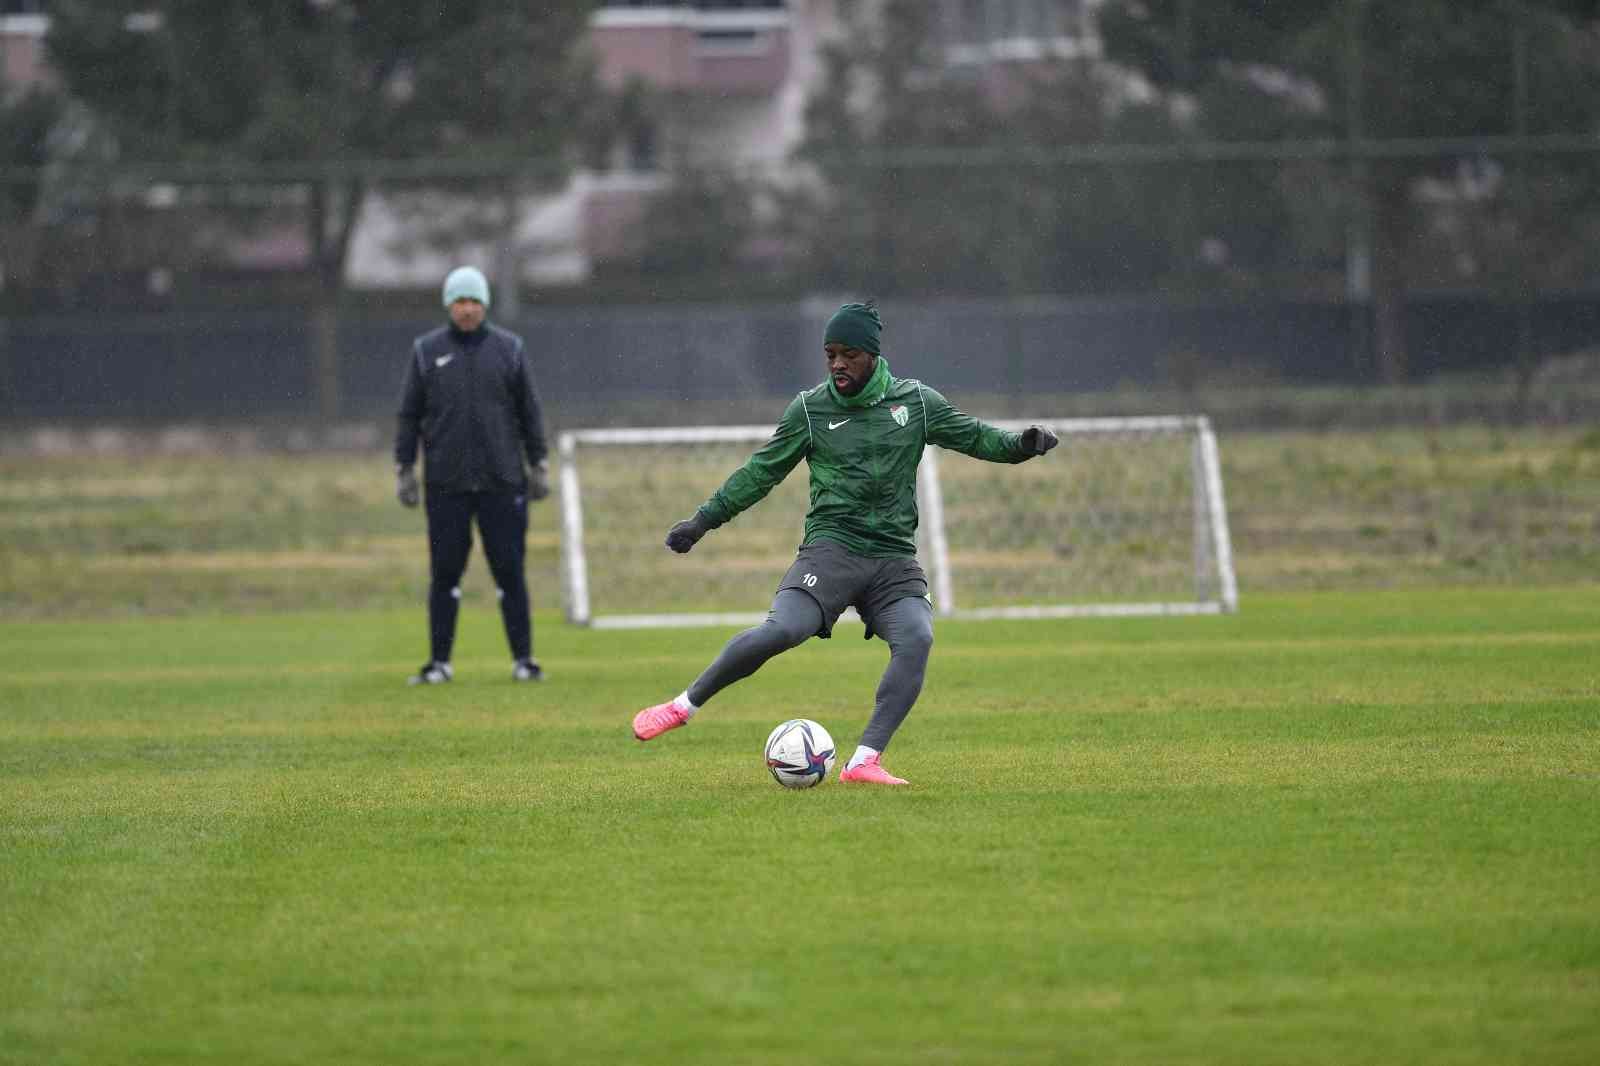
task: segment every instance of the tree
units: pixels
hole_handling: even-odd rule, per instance
[[[11,100],[0,97],[0,158],[22,171],[0,183],[0,289],[8,288],[18,278],[26,278],[31,274],[35,257],[34,222],[42,193],[41,172],[50,159],[50,138],[64,114],[64,100],[49,90],[33,89]]]
[[[764,167],[695,145],[692,136],[717,127],[696,104],[695,94],[663,89],[635,76],[592,102],[584,124],[586,166],[598,173],[626,174],[639,181],[640,199],[610,215],[606,222],[616,229],[606,237],[618,242],[598,265],[597,280],[615,293],[635,291],[655,299],[667,297],[749,296],[775,286],[780,273],[777,250],[767,237],[777,196],[776,183]]]
[[[507,176],[530,159],[545,167],[562,158],[574,133],[569,119],[590,84],[574,44],[587,28],[588,0],[325,0],[62,0],[52,5],[47,49],[69,92],[93,112],[118,144],[119,160],[181,179],[187,166],[248,177],[278,169],[306,187],[304,218],[314,296],[312,315],[320,413],[338,413],[337,315],[351,233],[370,187],[374,162],[395,170],[408,161],[435,161]]]
[[[760,228],[756,215],[757,190],[753,182],[726,168],[687,168],[674,172],[671,184],[651,205],[641,220],[636,267],[642,275],[673,279],[679,286],[700,285],[703,291],[714,286],[731,284],[741,272],[737,266],[749,258],[749,245]]]
[[[1383,145],[1434,139],[1526,144],[1534,136],[1590,136],[1600,124],[1600,57],[1592,3],[1587,0],[1408,0],[1404,3],[1337,0],[1108,0],[1098,20],[1108,57],[1138,71],[1156,87],[1194,107],[1193,137],[1233,141],[1258,137],[1261,122],[1269,123],[1273,138],[1319,138],[1380,151],[1355,156],[1340,176],[1352,222],[1370,244],[1374,345],[1380,374],[1388,381],[1404,380],[1410,371],[1403,318],[1408,286],[1430,272],[1426,256],[1430,226],[1444,209],[1461,213],[1467,197],[1447,192],[1460,187],[1463,168],[1507,175],[1475,209],[1499,212],[1498,247],[1483,253],[1502,258],[1508,246],[1529,249],[1549,226],[1550,203],[1516,183],[1536,180],[1557,202],[1572,234],[1595,200],[1594,155],[1546,156],[1535,178],[1526,155],[1514,147],[1495,158],[1481,148],[1383,153]],[[1515,287],[1526,293],[1538,263],[1524,262]],[[1429,189],[1446,191],[1429,210],[1423,194]],[[1545,264],[1569,258],[1540,249]]]
[[[1167,240],[1154,207],[1159,191],[1148,174],[1116,173],[1105,167],[1061,164],[1063,151],[1107,144],[1124,130],[1110,86],[1082,59],[1048,57],[989,82],[981,70],[952,68],[941,35],[940,6],[913,0],[888,0],[880,5],[840,5],[845,30],[821,50],[824,74],[807,106],[807,135],[798,154],[819,174],[819,193],[787,214],[797,222],[794,240],[804,251],[816,285],[881,295],[952,292],[1016,296],[1029,291],[1089,291],[1129,285],[1163,269]]]

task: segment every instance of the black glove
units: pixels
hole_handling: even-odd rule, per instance
[[[397,498],[402,505],[412,509],[418,505],[420,498],[420,492],[418,482],[413,467],[406,465],[397,465],[396,472],[397,483],[396,490]]]
[[[548,460],[542,460],[533,467],[528,481],[528,498],[533,501],[542,501],[550,495],[550,485]]]
[[[1030,456],[1040,456],[1057,446],[1059,442],[1058,436],[1049,429],[1045,427],[1034,425],[1024,430],[1021,435],[1021,443]]]
[[[698,510],[688,519],[676,523],[667,534],[665,544],[673,551],[680,554],[686,553],[712,528],[706,525]]]

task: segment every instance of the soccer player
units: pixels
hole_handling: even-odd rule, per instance
[[[451,658],[460,603],[459,584],[468,562],[475,519],[498,591],[500,611],[512,658],[512,678],[517,681],[541,681],[543,671],[532,655],[532,626],[524,568],[528,500],[542,500],[550,494],[542,413],[521,337],[487,322],[490,294],[487,280],[478,269],[466,265],[449,272],[441,292],[449,323],[415,339],[404,376],[394,451],[399,502],[416,508],[421,495],[414,467],[420,442],[425,455],[426,508],[431,574],[428,608],[431,656],[409,683],[436,684],[452,680]]]
[[[914,554],[917,523],[916,470],[928,442],[991,462],[1018,463],[1047,453],[1059,440],[1047,427],[1031,426],[1020,433],[1007,432],[957,410],[940,393],[912,378],[894,378],[880,350],[881,318],[873,303],[846,303],[830,319],[823,334],[828,378],[790,401],[771,438],[690,517],[671,526],[665,545],[676,553],[688,553],[703,536],[764,498],[804,458],[809,465],[811,501],[797,558],[783,578],[764,622],[733,637],[700,676],[676,699],[637,712],[632,724],[635,737],[644,742],[686,724],[717,692],[753,673],[770,658],[816,635],[827,639],[844,608],[854,605],[866,626],[865,637],[880,636],[890,647],[890,659],[879,684],[873,713],[854,753],[839,776],[841,781],[893,785],[907,784],[880,766],[880,757],[920,694],[933,641],[933,612],[926,577]]]

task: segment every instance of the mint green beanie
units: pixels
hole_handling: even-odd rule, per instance
[[[837,310],[826,325],[823,344],[841,343],[876,355],[880,353],[879,340],[882,329],[881,319],[874,301],[863,303],[846,303]]]
[[[442,293],[444,306],[447,310],[456,300],[465,298],[475,300],[487,308],[490,303],[489,285],[483,273],[473,266],[462,266],[451,271],[445,280]]]

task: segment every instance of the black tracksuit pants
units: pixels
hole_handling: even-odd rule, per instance
[[[507,640],[513,660],[531,657],[532,632],[528,591],[524,571],[527,523],[527,501],[521,492],[451,492],[428,490],[426,498],[431,570],[429,617],[432,660],[443,663],[451,660],[460,602],[460,582],[467,565],[472,542],[472,522],[476,519],[487,561],[499,593],[499,604]]]

